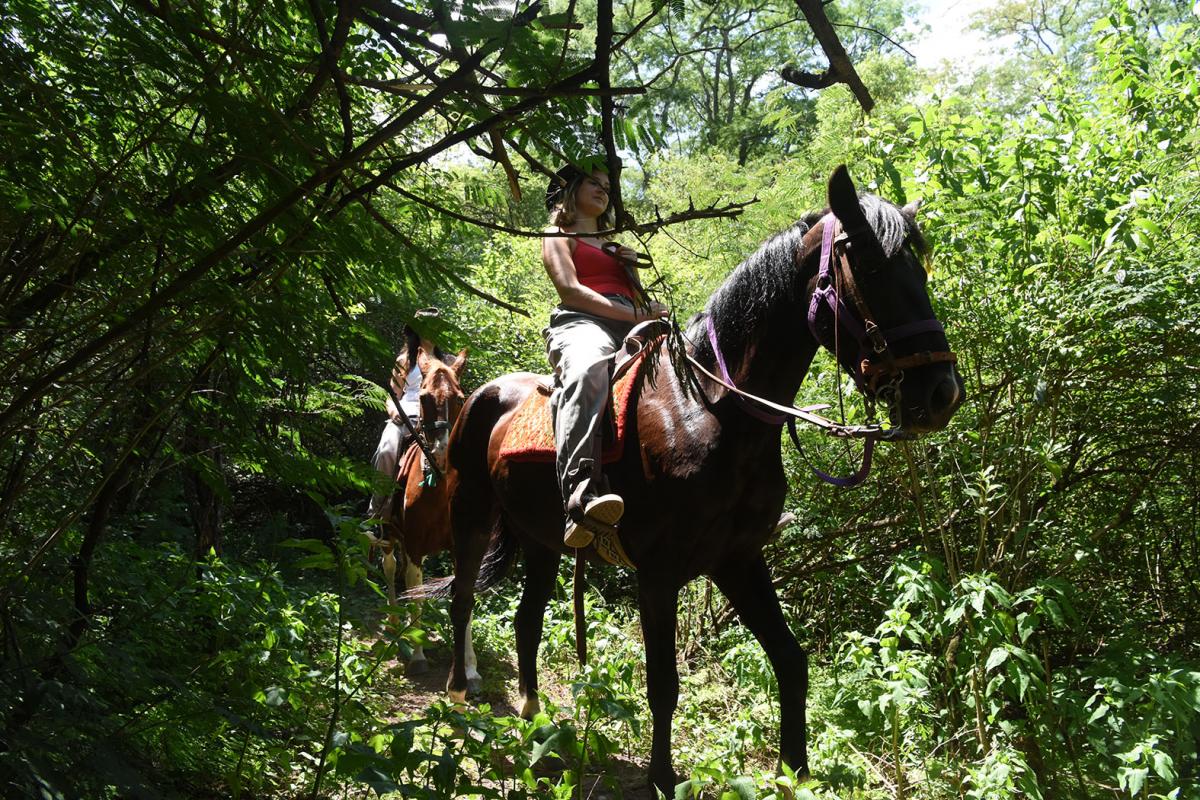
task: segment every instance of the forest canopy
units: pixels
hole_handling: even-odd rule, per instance
[[[12,797],[571,797],[593,785],[638,797],[649,732],[633,573],[592,570],[587,614],[593,661],[576,666],[566,575],[545,624],[546,713],[528,723],[506,713],[516,579],[503,585],[476,611],[485,703],[457,710],[430,693],[414,709],[402,661],[416,644],[445,649],[446,611],[431,604],[415,624],[388,620],[365,512],[389,372],[415,309],[435,305],[442,315],[418,326],[448,349],[469,348],[467,391],[509,371],[548,371],[541,331],[557,298],[539,259],[546,181],[565,162],[598,156],[610,162],[621,240],[653,256],[653,291],[682,324],[762,241],[825,204],[825,180],[844,162],[862,189],[901,204],[920,199],[930,293],[967,381],[967,400],[946,432],[880,448],[870,481],[852,492],[819,484],[810,470],[853,471],[858,448],[802,430],[803,455],[784,449],[792,520],[765,552],[790,625],[810,653],[810,782],[777,775],[778,709],[770,664],[711,583],[695,581],[680,604],[679,797],[1196,797],[1200,778],[1200,292],[1199,19],[1186,3],[1003,0],[977,12],[975,27],[1005,49],[985,65],[918,69],[910,55],[920,9],[902,1],[729,0],[412,3],[393,0],[198,3],[10,0],[0,8],[0,126],[0,370],[0,624],[0,782]],[[795,404],[839,402],[850,423],[867,413],[831,357],[818,359]]]

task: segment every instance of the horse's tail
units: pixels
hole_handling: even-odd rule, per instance
[[[493,526],[488,549],[483,558],[475,586],[477,592],[485,591],[495,586],[509,574],[519,549],[516,537],[508,530],[501,515]],[[449,599],[452,595],[452,587],[455,575],[431,580],[405,592],[400,598],[404,601],[431,599]]]
[[[485,591],[495,586],[510,573],[519,548],[516,537],[509,531],[504,523],[503,515],[499,515],[493,528],[488,549],[483,558],[475,587],[477,592]]]

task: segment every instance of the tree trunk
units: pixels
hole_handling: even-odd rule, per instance
[[[194,553],[197,559],[204,559],[210,551],[220,555],[222,550],[222,531],[223,511],[220,494],[214,487],[214,480],[222,480],[223,460],[219,446],[192,421],[186,425],[182,449],[187,458],[183,468],[185,497],[195,537]],[[201,459],[207,459],[212,463],[213,469],[207,476],[205,469],[196,462]]]

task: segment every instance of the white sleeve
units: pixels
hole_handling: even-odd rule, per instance
[[[414,364],[406,377],[403,395],[400,399],[401,411],[409,416],[419,416],[419,392],[422,379],[422,374],[419,367]]]

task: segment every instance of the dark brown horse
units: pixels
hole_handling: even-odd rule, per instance
[[[449,516],[448,486],[445,478],[448,435],[463,406],[464,395],[459,382],[468,357],[465,349],[446,363],[420,349],[416,358],[423,376],[419,392],[419,428],[434,460],[432,469],[426,462],[426,456],[416,442],[411,443],[400,459],[390,517],[384,520],[385,538],[379,544],[383,551],[382,561],[390,605],[397,604],[396,573],[401,565],[405,589],[411,589],[422,584],[422,561],[426,557],[450,548],[452,540]],[[408,671],[414,674],[426,672],[427,665],[422,648],[417,644],[409,660]],[[466,666],[468,674],[477,679],[475,660],[468,633],[466,647]],[[421,613],[420,600],[413,607],[412,623],[416,625]]]
[[[787,488],[782,464],[779,425],[749,414],[726,387],[705,377],[695,377],[696,393],[685,392],[664,348],[656,352],[657,379],[644,385],[622,459],[604,468],[612,488],[626,500],[619,538],[635,564],[653,730],[649,782],[670,796],[675,780],[670,751],[671,723],[679,688],[676,660],[677,596],[682,585],[699,576],[709,575],[765,650],[778,679],[781,709],[781,759],[799,773],[807,773],[806,732],[807,658],[785,622],[762,552],[779,519]],[[919,257],[925,251],[914,213],[871,196],[859,197],[844,167],[836,170],[828,187],[832,216],[813,217],[770,239],[731,274],[687,332],[691,354],[710,371],[719,372],[718,357],[707,335],[710,326],[732,381],[741,389],[780,404],[791,403],[818,347],[817,336],[842,323],[819,308],[811,331],[805,316],[814,292],[834,282],[871,323],[864,326],[869,333],[896,331],[895,341],[862,360],[862,348],[838,348],[837,358],[858,376],[865,359],[873,369],[862,387],[888,405],[893,422],[913,434],[944,428],[963,396],[963,386],[926,292],[926,274]],[[545,607],[550,599],[562,550],[564,518],[552,464],[502,462],[496,457],[512,414],[539,379],[531,374],[513,374],[488,383],[469,398],[450,440],[451,471],[448,476],[455,558],[451,613],[456,640],[448,691],[454,701],[463,702],[470,682],[465,670],[465,634],[477,587],[499,577],[498,565],[519,546],[525,554],[525,584],[515,621],[522,713],[528,716],[538,708],[536,661]],[[824,232],[843,231],[832,249],[833,274],[818,278]]]

